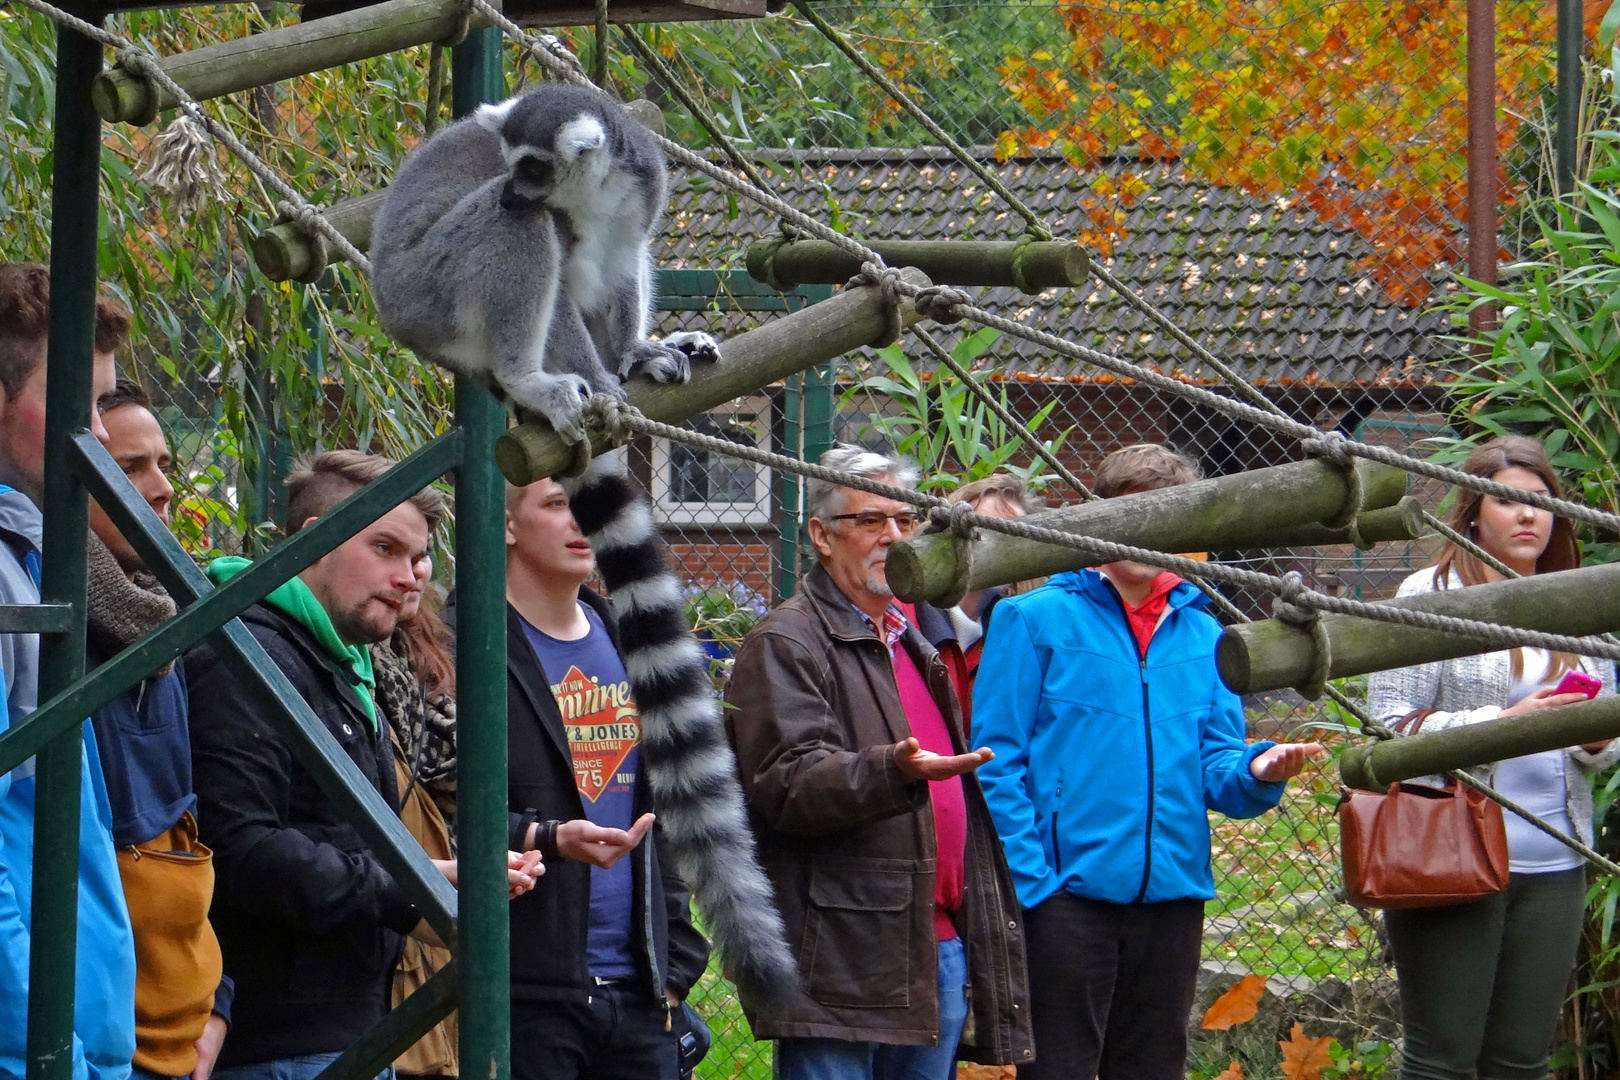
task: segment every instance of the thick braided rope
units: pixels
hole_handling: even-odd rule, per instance
[[[620,37],[644,64],[650,69],[660,84],[675,96],[704,130],[736,169],[744,174],[758,189],[767,190],[767,183],[755,165],[744,156],[729,136],[725,134],[712,112],[684,85],[684,81],[669,67],[655,49],[642,40],[632,28],[620,25]]]
[[[1604,857],[1572,835],[1566,834],[1464,770],[1450,770],[1445,775],[1476,789],[1546,834],[1579,854],[1597,868],[1613,876],[1620,877],[1620,865]],[[1328,682],[1324,687],[1325,695],[1356,720],[1364,734],[1380,741],[1396,738],[1398,734],[1372,715],[1359,703]],[[1237,622],[1248,623],[1253,621],[1246,614],[1223,595],[1199,579],[1190,579],[1227,617]]]
[[[368,274],[371,266],[366,257],[284,178],[241,142],[229,128],[215,119],[163,70],[155,57],[118,34],[94,25],[42,0],[19,0],[24,4],[55,22],[114,50],[119,63],[166,90],[176,98],[180,108],[236,157],[291,208],[300,224],[310,225],[335,252]]]
[[[608,415],[615,438],[648,435],[790,473],[875,494],[928,511],[931,524],[955,531],[967,526],[1076,550],[1103,562],[1130,561],[1156,566],[1188,578],[1197,576],[1283,597],[1298,607],[1469,637],[1503,648],[1523,645],[1620,660],[1620,646],[1569,636],[1333,596],[1275,576],[1066,532],[1033,524],[1024,519],[1003,519],[960,511],[940,497],[868,479],[650,419],[625,402],[607,399],[592,408]]]
[[[925,328],[916,325],[912,331],[938,361],[947,367],[959,380],[1069,486],[1087,502],[1098,498],[1015,414],[1009,410]]]
[[[1256,424],[1297,440],[1319,439],[1323,432],[1277,412],[1268,400],[1266,410],[1171,378],[1135,364],[1005,318],[968,303],[941,306],[940,314],[952,319],[967,318],[1019,338],[1206,405],[1232,417]],[[1381,446],[1346,440],[1346,452],[1446,483],[1542,508],[1575,520],[1620,531],[1620,516],[1565,500],[1512,488],[1444,466],[1412,458]],[[666,137],[654,136],[668,157],[758,204],[808,234],[826,241],[862,262],[880,269],[889,269],[876,252]],[[578,67],[528,34],[485,0],[471,0],[472,5],[559,79],[587,86],[593,85]],[[900,295],[913,300],[928,290],[895,278],[893,288]]]
[[[795,5],[808,21],[932,136],[1024,220],[1030,238],[1049,241],[1054,239],[1054,234],[1037,212],[1001,182],[1000,178],[940,127],[929,114],[852,44],[842,32],[829,23],[804,0],[795,0]],[[1098,259],[1093,259],[1091,272],[1124,299],[1126,303],[1148,317],[1211,368],[1239,394],[1258,406],[1272,409],[1283,415],[1274,403],[1227,364],[1194,339],[1149,301],[1128,288]],[[1027,292],[1036,291],[1028,289],[1019,281],[1020,288]]]

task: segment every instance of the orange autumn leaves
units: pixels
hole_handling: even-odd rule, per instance
[[[1260,1000],[1266,991],[1266,981],[1263,976],[1252,974],[1241,979],[1220,996],[1207,1011],[1200,1027],[1206,1030],[1224,1030],[1251,1021],[1257,1014]],[[1333,1063],[1330,1051],[1334,1041],[1331,1037],[1311,1038],[1306,1036],[1301,1025],[1297,1023],[1292,1026],[1289,1039],[1278,1042],[1282,1057],[1281,1070],[1285,1080],[1321,1080],[1322,1070]],[[1241,1064],[1235,1060],[1214,1080],[1245,1080]]]
[[[1462,259],[1466,199],[1466,6],[1451,0],[1057,0],[1070,41],[1052,49],[1005,59],[1001,83],[1034,121],[1027,127],[1003,132],[995,148],[1002,159],[1023,152],[1056,149],[1082,168],[1119,153],[1147,162],[1178,159],[1198,177],[1260,196],[1304,205],[1326,222],[1356,231],[1372,249],[1366,268],[1398,302],[1419,305],[1433,289],[1429,272]],[[1503,158],[1520,137],[1521,118],[1541,115],[1538,97],[1554,78],[1553,3],[1497,5],[1498,153]],[[1127,174],[1081,196],[1088,218],[1082,238],[1105,251],[1123,234],[1126,213],[1139,194]],[[1519,192],[1512,178],[1499,166],[1501,201],[1512,202]],[[1595,22],[1607,5],[1591,0],[1587,16]]]

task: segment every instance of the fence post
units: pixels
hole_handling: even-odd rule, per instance
[[[1557,193],[1567,195],[1574,191],[1579,118],[1583,96],[1584,8],[1583,0],[1557,0],[1557,70],[1556,93],[1556,169]]]
[[[462,721],[458,729],[460,905],[458,964],[460,987],[460,1075],[479,1080],[510,1080],[510,956],[505,864],[507,845],[507,771],[504,486],[493,455],[496,439],[505,429],[505,410],[486,387],[472,380],[456,379],[457,423],[463,430],[462,463],[456,474],[456,572],[459,608],[457,663],[458,708]],[[452,52],[453,112],[457,117],[504,96],[500,31],[494,29],[473,30]]]
[[[45,510],[41,601],[73,605],[67,631],[40,637],[39,700],[45,700],[77,679],[84,671],[88,506],[85,491],[70,468],[70,437],[86,426],[91,396],[97,278],[97,246],[101,123],[91,101],[91,84],[102,67],[102,45],[59,26],[53,152],[51,247],[51,306],[46,373],[45,468],[41,505]],[[37,754],[27,1064],[28,1080],[72,1079],[80,825],[82,727],[76,723]]]

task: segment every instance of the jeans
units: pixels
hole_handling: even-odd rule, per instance
[[[214,1070],[210,1080],[312,1080],[329,1065],[338,1059],[339,1053],[333,1052],[306,1055]],[[390,1064],[375,1080],[394,1080],[395,1069]]]
[[[1018,1080],[1181,1080],[1185,1075],[1187,1019],[1193,1003],[1200,956],[1204,901],[1188,899],[1146,903],[1114,904],[1061,892],[1025,912],[1031,1011],[1036,1061],[1018,1067]]]
[[[940,1035],[936,1046],[903,1046],[820,1038],[789,1038],[776,1041],[774,1059],[774,1080],[952,1080],[956,1073],[956,1051],[967,1015],[965,952],[960,938],[939,942],[938,991]]]
[[[593,987],[589,1003],[575,1002],[512,1000],[512,1080],[678,1080],[678,1051],[674,1032],[665,1028],[669,1017],[663,1001],[654,1001],[639,979],[632,983],[613,983]]]
[[[1543,1080],[1548,1075],[1549,1053],[1575,961],[1584,912],[1585,874],[1583,867],[1550,873],[1512,874],[1506,891],[1476,901],[1443,907],[1389,910],[1384,917],[1396,960],[1404,1035],[1401,1080],[1517,1080]]]

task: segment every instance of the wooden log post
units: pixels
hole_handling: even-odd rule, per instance
[[[1405,496],[1392,506],[1367,511],[1357,517],[1354,528],[1335,528],[1317,523],[1286,528],[1255,537],[1251,542],[1233,550],[1302,547],[1317,547],[1342,544],[1355,544],[1364,551],[1379,543],[1410,542],[1425,534],[1422,503],[1410,496]]]
[[[1016,287],[1031,295],[1052,287],[1073,287],[1084,283],[1090,270],[1087,252],[1077,244],[1064,242],[984,241],[865,241],[890,267],[909,266],[920,269],[936,283],[948,285]],[[746,264],[749,276],[784,292],[802,284],[842,284],[860,272],[860,260],[824,240],[779,240],[753,244],[747,249]]]
[[[1620,630],[1620,562],[1456,589],[1428,592],[1386,602],[1391,606],[1498,623],[1543,632],[1585,636]],[[1350,616],[1323,614],[1320,621],[1329,645],[1329,679],[1489,652],[1498,648],[1479,639]],[[1217,645],[1216,660],[1221,679],[1236,693],[1250,693],[1301,685],[1311,678],[1315,651],[1309,631],[1277,619],[1228,626]]]
[[[310,281],[318,278],[326,263],[327,253],[321,240],[295,221],[284,221],[271,226],[253,239],[252,248],[255,260],[261,271],[272,280]],[[388,189],[383,188],[337,202],[322,211],[323,216],[362,253],[369,250],[373,224]],[[625,107],[641,124],[662,135],[665,127],[663,113],[654,102],[643,98],[625,103]]]
[[[678,386],[639,379],[625,385],[627,401],[651,419],[672,424],[750,394],[781,379],[863,346],[880,344],[890,325],[886,303],[877,287],[855,287],[723,342],[721,362],[695,367],[690,382]],[[497,464],[508,481],[519,487],[556,474],[570,463],[574,452],[547,424],[529,423],[509,428],[496,445]],[[901,270],[903,282],[925,288],[931,281],[919,271],[909,268]],[[908,302],[901,303],[901,326],[910,326],[918,317]],[[605,438],[593,435],[593,451],[607,450]]]
[[[1620,698],[1612,696],[1531,713],[1355,746],[1346,750],[1340,761],[1341,779],[1352,788],[1381,792],[1400,781],[1496,761],[1620,737]]]
[[[1165,552],[1228,550],[1259,546],[1280,531],[1342,516],[1351,493],[1344,470],[1328,461],[1312,459],[1030,515],[1026,521],[1067,532]],[[1103,563],[1077,550],[980,530],[970,544],[962,544],[946,532],[893,543],[887,558],[887,580],[899,597],[910,602],[954,603],[953,595]],[[1400,469],[1357,461],[1364,489],[1363,510],[1393,506],[1405,494],[1406,476]],[[970,557],[965,575],[960,561],[963,555]]]
[[[463,0],[387,0],[387,2],[166,57],[160,61],[160,67],[194,99],[201,101],[433,42],[452,40],[466,28],[483,28],[488,22],[476,13],[469,15]],[[99,75],[92,90],[95,107],[106,122],[151,123],[161,111],[180,104],[175,97],[140,74],[117,65]]]
[[[285,221],[268,228],[254,239],[252,248],[255,260],[261,271],[272,280],[310,281],[318,278],[328,262],[325,242],[319,236],[313,235],[297,222]],[[362,253],[369,249],[372,226],[387,190],[383,189],[338,202],[322,211],[323,216]]]

